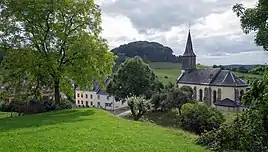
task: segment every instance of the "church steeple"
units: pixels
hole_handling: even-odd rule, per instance
[[[182,70],[188,71],[196,68],[196,56],[193,50],[191,35],[190,29],[189,31],[187,40],[184,54],[182,56]]]

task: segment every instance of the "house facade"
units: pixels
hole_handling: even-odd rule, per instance
[[[107,92],[101,89],[101,85],[99,84],[95,84],[90,91],[84,90],[76,89],[75,94],[76,106],[79,107],[93,107],[100,108],[108,110],[114,110],[128,106],[126,102],[119,101],[117,100]],[[106,84],[107,86],[109,82],[109,80],[108,79],[105,80]]]
[[[186,85],[191,87],[194,91],[193,98],[194,100],[202,102],[210,106],[216,107],[216,108],[221,110],[228,111],[236,112],[243,111],[245,107],[241,103],[241,99],[245,92],[248,87],[246,83],[235,75],[235,74],[228,70],[222,70],[218,68],[214,68],[198,69],[196,67],[196,56],[193,50],[190,29],[189,31],[185,51],[182,56],[182,71],[180,76],[178,77],[177,82],[178,87]]]

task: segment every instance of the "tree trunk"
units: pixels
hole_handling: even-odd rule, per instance
[[[59,84],[59,80],[55,80],[57,81],[54,81],[54,93],[56,108],[60,103],[60,91]]]
[[[179,115],[181,115],[181,108],[178,108],[179,112]]]

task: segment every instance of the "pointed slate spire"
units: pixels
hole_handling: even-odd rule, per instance
[[[189,71],[193,70],[191,69],[196,69],[196,56],[193,50],[192,42],[191,37],[191,33],[189,29],[188,37],[187,39],[185,51],[183,55],[182,56],[182,70]]]
[[[189,31],[187,41],[185,51],[183,55],[184,56],[196,56],[193,50],[192,42],[191,37],[191,33],[189,29]]]

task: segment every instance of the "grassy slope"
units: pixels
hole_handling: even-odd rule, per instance
[[[181,65],[178,63],[160,62],[150,62],[149,64],[152,69],[153,69],[160,80],[162,82],[166,84],[167,83],[170,81],[170,82],[175,83],[177,78],[180,76],[181,72]],[[208,66],[201,65],[197,65],[197,68],[207,68]],[[166,77],[168,78],[165,78]]]
[[[174,130],[147,123],[129,121],[118,117],[113,116],[109,113],[101,110],[93,109],[77,109],[75,110],[61,111],[20,117],[6,118],[0,119],[0,151],[18,151],[22,152],[39,151],[89,151],[126,152],[124,151],[139,152],[143,151],[150,152],[158,151],[165,152],[173,152],[177,151],[190,152],[206,151],[201,147],[194,144],[194,135],[178,130]]]

